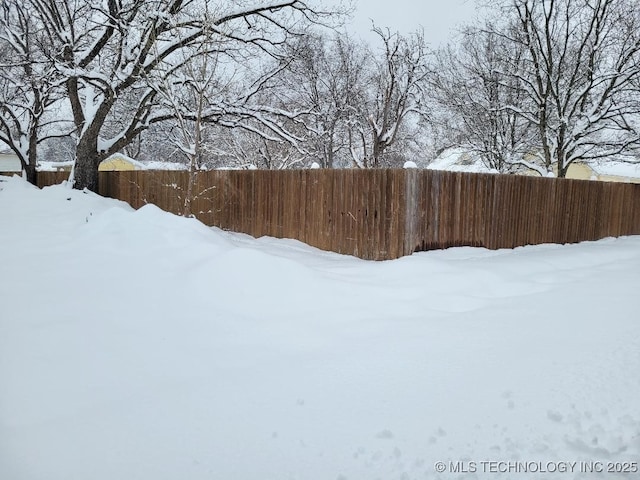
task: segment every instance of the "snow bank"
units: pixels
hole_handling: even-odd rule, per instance
[[[398,260],[375,263],[324,252],[290,240],[258,239],[208,228],[193,220],[171,216],[150,205],[135,212],[124,203],[57,186],[38,190],[15,178],[0,181],[0,244],[7,253],[0,259],[0,478],[16,480],[55,479],[292,479],[617,478],[607,473],[580,473],[580,467],[632,464],[640,458],[640,334],[637,295],[640,278],[640,238],[632,237],[566,246],[548,245],[496,251],[468,248],[422,253]],[[573,471],[538,476],[527,473],[486,471],[506,464],[480,462],[521,462],[515,465],[556,469],[563,462],[574,462]]]

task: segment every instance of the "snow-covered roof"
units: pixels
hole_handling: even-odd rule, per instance
[[[173,162],[151,161],[139,161],[127,156],[123,154],[114,154],[103,161],[107,161],[117,159],[121,159],[133,165],[136,170],[184,170],[188,167],[185,164]],[[38,171],[57,171],[61,169],[67,169],[73,166],[73,161],[56,162],[44,161],[38,162]]]
[[[73,165],[74,161],[61,161],[57,162],[47,161],[39,161],[37,166],[37,170],[43,172],[53,172],[58,171],[62,169],[70,169]]]
[[[226,166],[215,167],[214,170],[227,171],[231,171],[252,170],[258,170],[257,166],[253,164],[244,164],[246,165]],[[313,168],[315,167],[310,167]]]
[[[636,178],[640,179],[640,160],[636,163],[626,162],[611,160],[607,161],[605,160],[601,160],[597,162],[592,162],[588,165],[599,175],[604,175],[629,178]]]
[[[477,155],[463,148],[456,147],[447,149],[427,166],[426,169],[476,173],[497,173],[497,171],[487,167]],[[622,161],[618,159],[603,159],[586,163],[594,172],[598,176],[609,176],[636,179],[640,179],[640,161],[634,163],[633,159],[629,161]],[[554,176],[551,172],[549,176]]]
[[[173,162],[151,161],[143,161],[141,162],[136,162],[141,165],[142,165],[142,169],[149,170],[187,170],[188,166],[182,163]]]
[[[432,170],[440,170],[460,172],[481,173],[497,173],[497,171],[486,166],[479,157],[463,148],[449,148],[442,153],[425,168]]]

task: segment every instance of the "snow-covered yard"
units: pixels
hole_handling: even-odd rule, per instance
[[[15,480],[281,480],[539,478],[639,478],[640,447],[640,236],[563,246],[549,245],[496,251],[468,248],[422,253],[394,261],[375,263],[315,250],[296,241],[252,238],[208,228],[196,221],[172,216],[150,205],[135,212],[123,203],[57,186],[40,191],[15,178],[0,183],[0,479]],[[609,467],[628,473],[606,473]]]

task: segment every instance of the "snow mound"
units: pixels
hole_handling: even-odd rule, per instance
[[[294,240],[258,239],[206,227],[196,221],[170,215],[149,204],[136,212],[124,203],[58,186],[37,190],[18,178],[0,180],[0,244],[6,253],[0,261],[0,478],[13,480],[104,479],[215,479],[460,478],[533,479],[535,473],[482,471],[486,461],[555,468],[563,462],[574,469],[543,478],[612,478],[606,472],[583,474],[580,467],[632,464],[640,457],[640,328],[636,303],[640,274],[640,236],[566,246],[550,245],[495,251],[470,247],[423,253],[388,262],[369,262],[314,249]],[[474,462],[477,474],[459,472]]]

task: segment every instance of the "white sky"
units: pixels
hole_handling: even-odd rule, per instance
[[[373,37],[370,32],[372,19],[379,27],[388,27],[393,31],[397,30],[403,33],[408,33],[420,27],[424,27],[425,39],[434,49],[441,43],[445,43],[455,31],[456,27],[463,23],[470,23],[476,17],[476,8],[474,0],[354,0],[356,9],[351,27],[352,31],[368,41]]]

